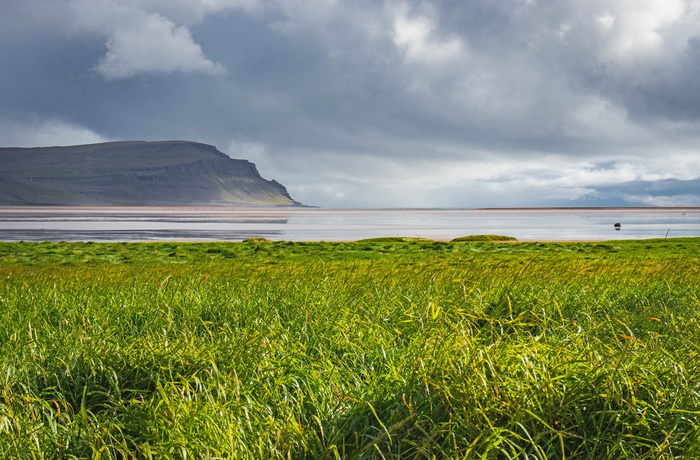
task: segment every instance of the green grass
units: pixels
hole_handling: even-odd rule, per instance
[[[423,240],[382,239],[349,243],[246,242],[242,243],[0,243],[0,458],[567,458],[615,459],[700,458],[700,239],[621,241],[596,243],[438,242]]]
[[[494,242],[511,241],[516,241],[518,240],[514,237],[502,235],[490,234],[475,234],[477,235],[472,235],[461,237],[456,238],[452,240],[453,242],[486,241]]]

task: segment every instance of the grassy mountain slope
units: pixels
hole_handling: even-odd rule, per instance
[[[232,159],[212,146],[188,141],[161,141],[157,142],[127,141],[75,146],[35,148],[0,148],[0,205],[249,205],[288,206],[297,205],[280,183],[263,179],[253,163],[243,160]]]

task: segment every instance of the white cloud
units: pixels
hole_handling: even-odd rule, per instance
[[[393,39],[396,46],[404,51],[406,61],[413,63],[435,64],[446,63],[461,56],[463,50],[463,44],[457,37],[453,36],[442,38],[435,37],[435,24],[428,16],[409,17],[405,11],[399,11],[393,25]]]
[[[611,11],[606,12],[597,19],[601,25],[605,38],[602,54],[603,58],[625,63],[653,57],[663,52],[665,47],[664,29],[682,18],[686,11],[684,0],[623,0],[617,2],[610,7]]]
[[[106,37],[107,51],[94,69],[107,79],[124,79],[140,74],[201,73],[214,75],[224,73],[223,65],[208,58],[201,47],[194,39],[188,25],[177,25],[169,15],[176,17],[186,24],[198,22],[208,14],[253,2],[209,1],[204,0],[185,2],[178,1],[164,2],[153,0],[127,0],[118,3],[105,0],[73,0],[71,5],[75,15],[75,29],[84,30]]]
[[[185,26],[177,26],[167,19],[159,15],[149,14],[138,18],[135,22],[123,25],[116,29],[107,42],[108,51],[97,67],[99,73],[109,79],[117,79],[126,78],[143,73],[199,72],[209,74],[218,74],[223,72],[223,67],[205,57],[201,47],[193,41],[190,31]]]
[[[14,122],[6,122],[0,121],[0,145],[8,147],[37,147],[87,144],[104,142],[108,140],[97,133],[85,127],[53,118],[52,120],[38,121],[27,124],[21,124]]]

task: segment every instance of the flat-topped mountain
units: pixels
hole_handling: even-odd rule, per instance
[[[254,206],[294,206],[299,204],[290,197],[285,187],[277,182],[263,179],[254,164],[246,160],[233,159],[210,145],[185,141],[126,141],[72,146],[29,148],[0,148],[0,205],[133,206],[241,205]]]

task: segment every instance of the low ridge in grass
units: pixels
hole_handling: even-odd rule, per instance
[[[409,241],[336,243],[0,243],[0,458],[239,458],[246,459],[387,458],[540,459],[556,458],[615,459],[700,458],[700,238],[586,243],[434,243]]]
[[[453,239],[452,242],[494,242],[513,241],[517,241],[517,238],[510,236],[491,234],[478,234],[476,235],[472,235],[460,237]]]
[[[248,238],[242,241],[245,243],[271,243],[274,241],[264,237],[251,237],[253,238]]]
[[[407,242],[411,243],[420,242],[433,242],[433,240],[427,238],[417,237],[395,236],[391,236],[387,237],[379,237],[363,239],[357,241],[365,243],[369,242],[374,243],[389,242],[387,243],[396,242]]]

